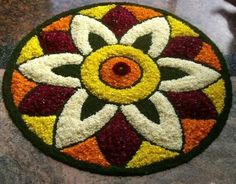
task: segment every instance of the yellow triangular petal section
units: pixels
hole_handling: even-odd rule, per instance
[[[199,34],[192,30],[189,26],[182,22],[170,16],[167,17],[169,23],[171,27],[171,37],[173,38],[179,36],[189,36],[198,37],[199,35]]]
[[[30,130],[33,132],[47,144],[52,145],[53,141],[53,128],[56,120],[56,116],[43,116],[39,117],[35,116],[22,115],[22,118]]]
[[[103,17],[107,12],[116,7],[116,5],[114,4],[110,4],[112,5],[98,6],[93,8],[82,10],[79,12],[80,14],[95,18],[95,19],[99,19],[98,20],[103,18]]]
[[[210,98],[212,102],[215,106],[218,113],[221,113],[224,107],[224,102],[226,95],[225,84],[224,80],[221,79],[219,80],[215,83],[211,85],[207,88],[202,91]]]
[[[134,156],[131,161],[129,161],[126,167],[129,168],[138,168],[149,165],[155,162],[159,162],[166,159],[173,158],[179,155],[179,153],[171,151],[169,151],[165,149],[155,145],[151,145],[149,142],[145,141],[143,141],[139,149]]]
[[[19,64],[23,63],[28,60],[43,55],[43,51],[41,47],[37,36],[33,36],[25,45],[22,49],[16,63]]]

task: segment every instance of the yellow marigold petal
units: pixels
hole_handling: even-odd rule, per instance
[[[207,88],[202,91],[210,98],[212,102],[215,106],[218,113],[221,113],[224,107],[224,102],[226,95],[225,84],[224,80],[221,79],[219,80],[215,83],[211,85]]]
[[[151,18],[160,16],[164,15],[162,13],[155,11],[154,10],[142,7],[135,6],[129,5],[124,5],[123,7],[127,9],[129,11],[135,16],[137,20],[141,21]]]
[[[43,51],[41,47],[37,36],[33,36],[25,45],[22,49],[16,63],[19,64],[23,63],[27,60],[43,55]]]
[[[22,118],[25,122],[29,129],[33,132],[47,144],[52,145],[53,141],[53,128],[56,120],[56,116],[48,116],[40,117],[34,116],[22,115]]]
[[[143,141],[143,143],[141,145],[139,150],[138,150],[134,156],[131,161],[129,161],[126,167],[129,168],[138,168],[149,165],[155,162],[159,162],[163,160],[175,157],[179,155],[179,153],[171,151],[169,151],[165,149],[155,145],[151,145],[149,142],[145,141]]]
[[[72,15],[68,15],[70,16],[63,17],[49,25],[44,28],[43,27],[43,31],[47,32],[50,31],[68,31],[70,28],[70,24],[72,19]]]
[[[96,7],[83,10],[82,10],[79,12],[80,14],[95,18],[96,19],[102,19],[105,14],[112,9],[116,7],[116,5],[114,4],[110,4],[112,5],[98,6]]]
[[[189,36],[198,37],[199,35],[199,34],[192,30],[189,26],[182,22],[170,16],[167,17],[169,23],[171,27],[171,37],[173,38],[179,36]]]

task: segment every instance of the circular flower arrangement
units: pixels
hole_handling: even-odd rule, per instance
[[[6,105],[11,116],[15,123],[32,143],[50,156],[76,167],[105,174],[122,175],[128,175],[145,174],[173,167],[187,161],[205,149],[217,136],[221,130],[227,118],[231,102],[231,92],[229,76],[223,58],[212,42],[197,29],[181,20],[177,17],[164,11],[132,4],[122,4],[116,3],[95,5],[69,11],[53,18],[34,30],[19,44],[7,69],[4,80],[4,96]]]

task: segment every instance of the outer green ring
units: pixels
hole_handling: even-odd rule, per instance
[[[196,156],[202,152],[218,137],[224,126],[227,120],[230,109],[232,105],[232,89],[229,72],[228,72],[226,64],[222,54],[214,43],[201,31],[197,28],[191,25],[187,22],[180,18],[166,11],[155,8],[150,7],[132,3],[114,2],[112,3],[104,3],[94,4],[75,9],[65,12],[53,17],[37,27],[20,41],[17,46],[12,55],[7,67],[3,80],[3,98],[7,109],[10,116],[15,124],[21,131],[24,136],[36,147],[47,155],[55,159],[79,169],[85,170],[96,173],[108,175],[126,176],[137,175],[143,175],[152,173],[172,168],[189,161]],[[217,55],[220,60],[222,67],[222,71],[225,71],[221,75],[225,82],[226,91],[225,106],[221,114],[217,119],[217,125],[213,129],[209,135],[203,140],[201,144],[188,153],[177,157],[174,159],[165,160],[155,165],[155,164],[140,168],[134,169],[126,169],[115,167],[108,168],[103,168],[93,164],[89,164],[81,161],[76,161],[68,156],[60,154],[58,150],[42,142],[39,138],[29,131],[21,118],[21,115],[15,107],[11,94],[9,93],[10,89],[10,85],[12,77],[12,73],[16,65],[15,62],[18,57],[19,53],[21,49],[30,38],[34,35],[40,33],[42,28],[61,17],[71,14],[76,14],[80,10],[100,5],[108,5],[106,4],[129,5],[134,5],[146,7],[174,17],[188,25],[194,30],[200,34],[201,38],[212,45]]]

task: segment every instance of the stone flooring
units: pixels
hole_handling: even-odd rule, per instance
[[[236,93],[236,77],[232,76],[233,94],[233,104],[229,118],[225,127],[220,136],[204,152],[187,163],[172,169],[154,174],[138,177],[120,177],[104,176],[75,169],[52,159],[44,155],[27,140],[22,136],[21,132],[17,129],[9,118],[3,103],[0,89],[0,183],[3,184],[67,184],[107,184],[145,184],[157,184],[155,183],[165,184],[232,184],[236,183]],[[132,0],[128,1],[147,5],[167,10],[183,18],[199,28],[211,38],[217,45],[223,53],[228,62],[232,75],[236,75],[236,9],[234,0],[208,0],[160,0],[156,1],[150,0]],[[5,67],[11,53],[18,41],[19,41],[36,26],[52,16],[69,9],[89,4],[103,2],[99,0],[94,1],[90,0],[24,0],[20,1],[14,0],[0,0],[0,82],[1,82]]]

